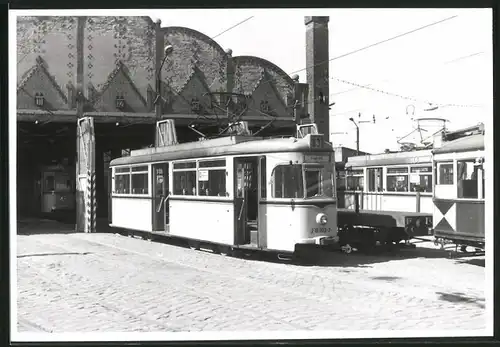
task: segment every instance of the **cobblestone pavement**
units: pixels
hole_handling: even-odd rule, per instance
[[[153,242],[112,234],[51,234],[17,235],[18,287],[18,331],[77,332],[156,331],[321,330],[430,329],[482,329],[486,327],[484,294],[485,278],[484,257],[448,259],[445,252],[422,247],[399,251],[389,254],[370,255],[323,252],[317,253],[321,260],[315,266],[309,266],[224,256],[158,242]]]

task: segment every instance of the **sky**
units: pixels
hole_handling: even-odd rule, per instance
[[[389,149],[398,150],[398,139],[410,135],[405,140],[417,140],[421,137],[416,131],[418,118],[445,118],[448,129],[457,129],[483,122],[491,121],[493,97],[492,76],[492,14],[491,9],[266,9],[205,9],[201,10],[157,10],[147,13],[153,20],[162,19],[162,26],[182,26],[191,28],[213,37],[250,17],[250,19],[215,38],[223,49],[232,49],[233,56],[252,55],[269,60],[291,75],[305,67],[305,34],[304,15],[329,16],[329,49],[330,61],[330,102],[336,102],[330,111],[330,141],[337,146],[356,147],[355,125],[348,118],[360,119],[360,150],[376,153]],[[439,21],[443,22],[340,58],[336,57]],[[421,121],[422,135],[431,134],[444,123]],[[442,105],[464,105],[473,107],[447,106],[428,112],[429,102]],[[306,71],[299,71],[300,81],[306,82]],[[367,86],[383,92],[357,87],[356,85]],[[367,122],[374,116],[376,120],[375,124]],[[396,94],[402,97],[391,96],[382,92]],[[417,101],[403,99],[407,96]]]

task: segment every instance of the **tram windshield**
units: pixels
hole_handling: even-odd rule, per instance
[[[297,164],[289,165],[279,165],[275,167],[273,171],[272,190],[272,196],[275,198],[291,198],[295,199],[312,198],[333,198],[335,195],[335,187],[334,183],[335,175],[334,165],[330,163],[326,164],[311,164],[301,165]]]
[[[305,189],[305,194],[306,198],[334,198],[334,165],[330,163],[325,165],[304,165]]]

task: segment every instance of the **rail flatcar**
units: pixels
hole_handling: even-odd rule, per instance
[[[461,248],[465,252],[468,245],[474,247],[478,250],[484,250],[485,240],[485,175],[484,164],[485,160],[484,131],[442,143],[442,146],[433,150],[433,164],[436,174],[436,178],[433,198],[434,210],[434,234],[436,243],[443,246],[447,243],[453,243]]]
[[[331,145],[323,140],[322,135],[309,134],[301,138],[280,138],[268,139],[252,136],[230,136],[182,144],[131,151],[130,156],[115,159],[110,163],[111,177],[111,227],[186,240],[192,248],[206,247],[224,254],[237,250],[273,251],[285,256],[296,254],[301,248],[315,245],[338,244],[334,157]]]
[[[433,183],[432,154],[430,150],[418,150],[417,151],[390,153],[350,157],[344,167],[344,172],[340,173],[345,182],[338,194],[338,221],[341,243],[348,244],[356,248],[365,247],[371,247],[378,243],[390,245],[402,241],[408,241],[412,238],[432,235],[432,195]]]

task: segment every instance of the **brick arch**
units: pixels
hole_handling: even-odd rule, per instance
[[[168,27],[162,28],[163,33],[168,35],[170,33],[177,32],[181,32],[198,39],[205,42],[219,51],[220,54],[225,55],[226,55],[226,53],[222,47],[214,40],[208,36],[200,32],[190,28],[177,26],[171,26],[173,27]]]
[[[162,70],[162,76],[165,81],[171,88],[177,92],[181,92],[194,72],[195,66],[203,75],[204,82],[208,87],[210,91],[227,91],[227,68],[228,56],[221,46],[215,41],[204,34],[192,29],[184,27],[161,27],[164,44],[170,44],[175,48],[167,60]]]
[[[294,92],[294,81],[290,76],[274,63],[262,58],[254,56],[237,56],[232,58],[235,71],[234,84],[234,90],[240,92],[247,94],[252,94],[260,83],[267,83],[272,84],[279,94],[285,104]],[[268,78],[263,77],[264,73],[268,75]]]

